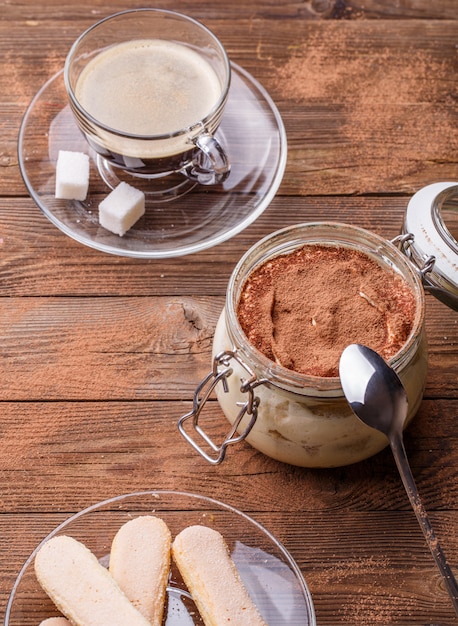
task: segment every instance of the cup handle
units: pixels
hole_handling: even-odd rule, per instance
[[[203,185],[214,185],[223,182],[228,176],[230,172],[230,163],[227,156],[220,143],[212,136],[208,134],[201,134],[192,139],[197,149],[191,162],[180,171],[188,178]]]

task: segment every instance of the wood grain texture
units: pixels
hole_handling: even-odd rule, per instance
[[[243,66],[269,91],[283,118],[288,139],[289,155],[286,174],[279,195],[340,195],[376,193],[412,193],[425,184],[439,180],[453,180],[457,173],[458,131],[456,102],[458,97],[453,77],[458,69],[455,46],[457,33],[456,22],[411,20],[314,21],[287,19],[238,19],[236,29],[231,20],[211,19],[205,20],[225,45],[232,60]],[[67,51],[82,27],[80,22],[48,20],[30,26],[23,22],[0,21],[0,53],[6,60],[0,83],[4,139],[0,164],[10,193],[24,196],[24,187],[19,172],[16,140],[22,117],[32,97],[45,82],[62,68]],[[31,41],[26,53],[18,58],[12,51],[13,42],[23,37]]]
[[[0,331],[3,354],[0,364],[0,400],[11,401],[72,399],[76,400],[151,399],[190,398],[196,385],[211,369],[211,350],[215,326],[224,305],[224,297],[97,297],[75,298],[51,297],[5,298],[0,313]],[[429,397],[456,397],[456,377],[453,366],[457,363],[454,348],[458,342],[456,314],[429,297],[426,327],[431,355],[425,395]]]
[[[163,0],[155,6],[202,17],[218,17],[232,20],[247,17],[264,17],[270,19],[296,18],[300,20],[333,20],[397,19],[420,19],[433,20],[456,19],[456,6],[454,0],[437,0],[432,7],[430,0],[406,0],[402,2],[373,0],[312,0],[275,2],[275,0],[256,0],[248,4],[242,0],[234,0],[230,3],[219,0],[210,3],[182,0],[178,3],[173,0]],[[59,19],[65,18],[80,21],[92,16],[96,19],[101,15],[108,15],[121,10],[142,6],[132,0],[104,2],[103,7],[87,0],[83,0],[77,4],[55,0],[40,0],[31,4],[26,0],[19,0],[14,2],[4,2],[5,9],[4,13],[5,19],[13,20],[38,21],[46,18]]]
[[[408,199],[417,189],[430,182],[458,179],[457,51],[458,19],[456,0],[386,0],[306,0],[299,2],[162,0],[160,7],[178,10],[200,19],[220,37],[233,61],[244,67],[268,90],[282,115],[288,139],[288,164],[278,194],[257,221],[227,243],[183,259],[139,260],[107,255],[77,243],[54,228],[31,199],[20,172],[17,142],[23,116],[36,91],[61,68],[73,39],[99,18],[139,4],[132,1],[2,0],[0,10],[0,296],[0,621],[20,566],[43,537],[71,514],[107,497],[142,489],[177,489],[212,496],[247,512],[282,541],[302,570],[312,593],[319,626],[449,626],[458,623],[406,496],[389,449],[359,464],[335,469],[313,470],[280,464],[243,443],[231,450],[222,466],[210,467],[183,441],[176,428],[178,418],[190,410],[195,386],[210,369],[213,335],[232,270],[243,253],[264,236],[284,226],[308,221],[339,221],[363,227],[391,240],[400,232]],[[423,403],[405,435],[406,449],[422,498],[452,566],[458,571],[458,314],[426,295],[426,329],[429,346],[429,367]],[[229,425],[213,399],[205,419],[211,435],[223,438]]]

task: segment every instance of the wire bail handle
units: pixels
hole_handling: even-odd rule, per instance
[[[430,275],[434,270],[436,262],[436,258],[433,254],[424,258],[421,264],[410,256],[408,251],[414,242],[414,235],[410,233],[406,233],[398,236],[391,240],[391,243],[395,245],[413,261],[415,268],[422,282],[424,289],[433,295],[447,306],[458,311],[458,295],[454,292],[435,283]]]
[[[391,240],[392,244],[397,246],[400,250],[406,252],[411,245],[413,244],[414,240],[414,234],[409,233],[399,235]],[[435,263],[435,256],[430,255],[425,259],[422,267],[417,267],[419,275],[423,283],[426,279],[426,275],[432,271],[434,267]]]
[[[221,352],[214,357],[212,369],[196,388],[194,394],[192,410],[180,418],[178,422],[178,429],[181,434],[202,457],[211,464],[218,465],[224,460],[227,447],[243,440],[247,437],[256,422],[260,400],[253,392],[257,386],[265,383],[267,379],[259,379],[250,367],[243,361],[235,349]],[[229,393],[228,379],[233,373],[233,369],[230,364],[232,360],[236,361],[247,373],[248,378],[241,378],[240,391],[248,396],[246,401],[236,403],[240,408],[231,428],[220,445],[214,442],[199,424],[199,419],[206,403],[217,385],[221,382],[225,393]],[[242,433],[238,434],[237,430],[242,420],[247,415],[251,418]],[[194,438],[195,433],[211,449],[212,453],[208,453]],[[194,433],[187,432],[184,425],[189,420]]]

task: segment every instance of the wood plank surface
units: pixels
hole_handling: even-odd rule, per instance
[[[220,37],[233,61],[243,66],[268,90],[283,117],[289,145],[287,171],[279,194],[286,195],[410,194],[425,184],[439,180],[453,180],[456,169],[458,142],[458,118],[454,77],[458,68],[456,53],[457,22],[412,20],[400,21],[312,21],[285,19],[275,21],[263,19],[238,20],[236,30],[230,21],[209,19],[205,22]],[[93,18],[87,23],[46,21],[32,26],[6,21],[0,23],[0,53],[6,60],[6,71],[0,78],[0,88],[8,97],[2,107],[2,119],[14,121],[4,124],[5,139],[0,163],[10,193],[23,195],[24,188],[19,172],[16,145],[20,121],[32,97],[63,65],[66,54],[76,36],[92,22]],[[12,44],[30,31],[30,44],[19,62],[12,59]]]
[[[224,304],[224,297],[136,297],[63,298],[49,297],[7,298],[0,316],[0,333],[2,337],[3,358],[0,363],[0,374],[3,384],[0,388],[0,400],[70,400],[151,399],[190,398],[195,387],[211,368],[211,352],[214,329]],[[456,393],[456,374],[452,371],[456,356],[454,349],[458,341],[456,314],[428,296],[428,313],[426,325],[431,355],[426,394],[438,397],[454,397]]]
[[[242,443],[230,451],[223,465],[209,467],[178,434],[177,419],[190,410],[195,387],[210,369],[213,336],[232,270],[244,252],[262,237],[284,226],[309,221],[339,221],[363,227],[391,240],[400,232],[410,195],[429,182],[458,179],[458,107],[457,75],[458,7],[456,0],[359,0],[253,1],[161,0],[160,7],[180,11],[201,20],[219,36],[231,58],[265,87],[281,113],[288,141],[288,159],[282,184],[266,211],[242,233],[216,247],[184,258],[142,260],[105,254],[72,240],[50,223],[29,195],[19,168],[18,138],[24,114],[37,91],[61,68],[74,38],[98,19],[124,9],[141,6],[131,0],[69,2],[65,0],[0,0],[0,365],[0,621],[4,616],[10,591],[24,561],[43,538],[71,514],[106,498],[138,490],[171,489],[211,496],[246,512],[272,532],[294,557],[311,590],[318,626],[450,626],[458,622],[409,504],[389,449],[363,462],[347,467],[317,470],[284,465]],[[424,503],[452,567],[458,574],[458,314],[426,294],[426,330],[429,347],[429,366],[422,406],[405,435],[407,453]],[[223,437],[229,427],[216,400],[211,400],[207,420],[211,434]]]

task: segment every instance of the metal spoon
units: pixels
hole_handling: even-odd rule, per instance
[[[457,615],[458,615],[458,585],[432,528],[426,511],[421,501],[407,458],[403,441],[403,429],[408,407],[407,395],[400,379],[391,367],[387,365],[380,355],[366,346],[352,344],[347,347],[341,355],[339,372],[342,386],[346,398],[357,417],[367,425],[385,434],[388,439],[398,470],[416,516],[437,566],[441,574]]]

